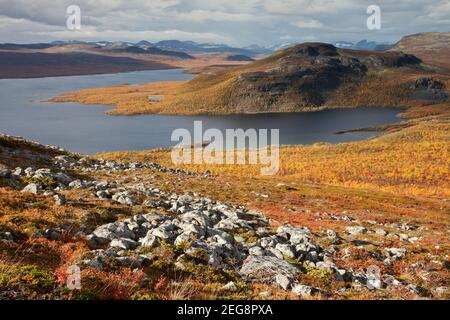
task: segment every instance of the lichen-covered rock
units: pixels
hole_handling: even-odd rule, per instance
[[[348,234],[349,233],[351,235],[355,235],[367,233],[367,229],[365,227],[361,226],[348,226],[345,228]]]
[[[30,183],[22,189],[22,192],[27,193],[38,194],[38,192],[39,188],[37,184],[33,183]]]
[[[269,256],[255,256],[251,255],[246,258],[239,272],[241,276],[248,280],[271,284],[276,282],[277,275],[282,275],[294,282],[300,271],[293,265],[289,263],[284,260]]]
[[[309,286],[300,284],[296,284],[292,289],[292,292],[302,297],[310,297],[316,290],[313,288]]]
[[[125,250],[134,249],[138,246],[137,242],[133,240],[125,238],[120,238],[122,239],[113,239],[110,243],[110,247],[120,248]]]

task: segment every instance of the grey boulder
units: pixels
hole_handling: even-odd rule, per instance
[[[250,255],[245,259],[241,268],[239,272],[242,277],[248,280],[266,283],[276,283],[276,278],[278,275],[282,275],[289,279],[289,280],[294,281],[299,273],[299,270],[293,265],[283,260],[270,256],[256,256]]]
[[[28,193],[37,194],[39,189],[38,185],[34,183],[31,183],[29,184],[22,189],[22,192]]]
[[[138,246],[137,242],[133,240],[125,238],[120,238],[122,239],[113,239],[110,243],[110,247],[120,248],[121,249],[127,250],[134,249]]]

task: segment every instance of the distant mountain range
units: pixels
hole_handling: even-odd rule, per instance
[[[240,48],[224,44],[208,43],[199,43],[192,41],[168,40],[153,42],[142,40],[137,42],[117,41],[98,41],[92,42],[72,40],[70,41],[56,41],[49,43],[42,43],[22,44],[8,43],[0,44],[0,65],[3,69],[0,73],[0,78],[31,77],[62,75],[104,73],[168,68],[172,67],[195,68],[202,70],[206,67],[216,65],[223,65],[244,64],[287,48],[298,45],[294,43],[286,43],[267,46],[253,45]],[[397,51],[402,51],[414,54],[427,63],[439,66],[447,66],[450,53],[449,45],[450,39],[449,33],[425,33],[405,37],[396,44],[385,43],[363,40],[356,43],[345,41],[339,41],[332,43],[336,48],[378,52]]]
[[[110,48],[117,47],[122,48],[127,46],[130,47],[136,47],[145,50],[151,49],[152,50],[159,49],[165,51],[169,51],[184,52],[189,54],[207,52],[227,52],[248,55],[252,55],[264,53],[271,53],[275,47],[261,47],[256,45],[244,48],[232,47],[225,44],[207,43],[199,43],[192,41],[168,40],[164,40],[152,43],[146,40],[142,40],[137,43],[120,41],[118,42],[103,41],[93,42],[71,41],[55,41],[50,44],[53,45],[81,44],[96,45],[101,47]],[[23,45],[17,45],[18,47]]]
[[[338,41],[333,43],[334,46],[338,48],[349,49],[361,50],[378,51],[386,51],[392,48],[396,44],[386,43],[380,43],[373,41],[361,40],[360,42],[354,43],[346,41]]]
[[[160,41],[154,44],[155,47],[167,50],[183,51],[188,53],[211,52],[230,52],[242,54],[247,55],[252,55],[258,53],[249,49],[231,47],[227,45],[223,44],[205,43],[198,43],[191,41],[167,40],[163,40],[165,41]]]
[[[68,41],[54,41],[50,43],[19,44],[11,43],[0,44],[0,49],[9,50],[32,49],[47,49],[53,47],[72,45],[81,45],[93,47],[101,51],[124,52],[140,54],[146,54],[170,56],[182,59],[194,59],[193,54],[200,53],[230,53],[249,56],[262,55],[269,55],[278,50],[297,44],[298,43],[286,43],[267,46],[251,45],[244,47],[233,47],[225,44],[207,43],[198,43],[193,41],[165,40],[153,43],[146,40],[142,40],[136,43],[124,41],[100,41],[92,42],[73,40]],[[331,44],[339,48],[343,48],[376,51],[385,51],[390,49],[395,45],[388,43],[380,43],[372,41],[362,40],[356,43],[345,41],[337,41]]]
[[[176,57],[182,59],[194,59],[196,58],[186,52],[171,50],[166,50],[159,47],[153,45],[141,44],[110,44],[102,43],[100,44],[96,43],[95,48],[103,52],[112,52],[121,53],[119,52],[138,54],[146,54],[167,56],[172,57]]]

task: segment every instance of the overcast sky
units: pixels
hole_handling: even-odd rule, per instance
[[[408,34],[429,31],[450,31],[450,0],[388,0],[382,1],[350,0],[165,0],[0,0],[0,42],[41,42],[57,40],[114,40],[135,41],[144,39],[150,41],[173,39],[223,43],[239,46],[254,44],[264,45],[313,41],[357,41],[364,39],[393,42]],[[82,23],[81,30],[69,30],[66,26],[67,15],[66,10],[69,5],[78,5],[81,10]],[[379,5],[381,9],[381,30],[368,30],[366,24],[367,16],[366,9],[371,4]]]

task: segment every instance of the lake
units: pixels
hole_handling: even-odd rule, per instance
[[[124,84],[138,84],[157,81],[183,80],[190,79],[192,75],[185,74],[179,69],[96,75],[40,78],[36,79],[0,79],[0,132],[20,136],[41,143],[60,146],[69,150],[89,154],[106,151],[141,150],[172,146],[171,136],[173,129],[184,128],[193,131],[193,121],[203,120],[203,129],[216,128],[221,130],[242,128],[269,129],[280,129],[280,144],[309,144],[319,142],[335,143],[365,139],[378,134],[374,132],[355,132],[338,135],[334,134],[336,131],[398,122],[400,109],[388,108],[337,109],[311,113],[291,113],[218,116],[174,116],[152,115],[128,116],[108,116],[102,113],[110,107],[83,105],[72,103],[50,103],[41,101],[63,93],[86,88]]]

